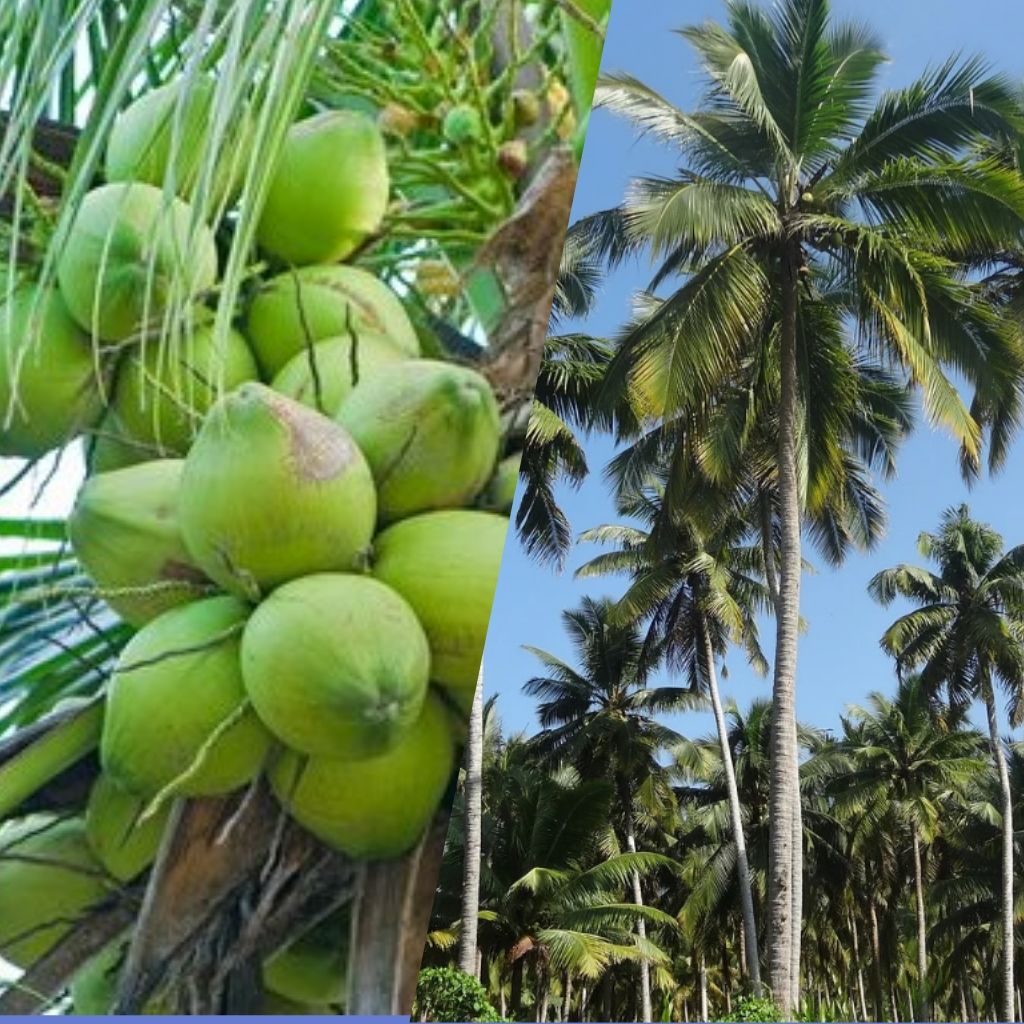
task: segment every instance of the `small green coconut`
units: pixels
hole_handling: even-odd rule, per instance
[[[0,308],[0,456],[35,458],[72,439],[77,433],[94,425],[102,414],[102,401],[90,340],[73,319],[55,287],[43,291],[32,285],[20,288]]]
[[[379,228],[387,208],[390,186],[385,143],[381,132],[373,120],[353,111],[341,110],[322,113],[298,122],[289,129],[257,228],[257,240],[264,251],[287,263],[295,265],[342,261]]]
[[[404,354],[385,337],[364,332],[355,339],[345,336],[316,343],[310,350],[298,352],[274,378],[271,386],[275,390],[311,408],[317,409],[333,418],[341,404],[356,384],[371,378],[382,368],[404,359]]]
[[[335,419],[350,432],[369,462],[378,490],[378,511],[381,522],[387,523],[423,511],[469,505],[486,484],[494,471],[500,444],[500,414],[490,384],[474,370],[444,362],[421,360],[398,363],[361,382],[343,402]]]
[[[263,966],[263,985],[269,993],[301,1005],[316,1005],[327,1006],[340,1003],[345,998],[348,949],[348,933],[347,920],[342,915],[332,915],[326,920],[304,934],[266,961]]]
[[[179,339],[169,339],[165,347],[154,339],[147,341],[127,355],[118,373],[113,409],[129,437],[155,447],[166,453],[181,455],[186,453],[206,413],[222,392],[232,390],[244,382],[257,379],[259,372],[254,358],[243,336],[234,330],[219,334],[210,319],[206,317],[191,333]]]
[[[302,826],[329,845],[356,859],[381,860],[396,858],[411,849],[422,836],[447,790],[455,764],[455,747],[442,701],[431,693],[424,704],[420,718],[392,750],[378,757],[359,761],[306,757],[292,751],[283,752],[268,769],[271,785],[282,806]]]
[[[245,331],[266,379],[272,379],[295,355],[308,350],[309,345],[331,338],[370,335],[385,338],[411,359],[421,354],[418,336],[400,300],[383,282],[363,269],[349,266],[309,266],[271,278],[257,293],[248,311]]]
[[[521,469],[522,453],[518,452],[500,461],[478,504],[483,509],[508,515],[513,507]]]
[[[3,825],[0,829],[0,956],[21,968],[27,968],[47,952],[74,927],[75,921],[114,892],[115,885],[92,854],[86,838],[84,822],[78,818],[59,818],[48,815],[35,815]]]
[[[239,662],[241,631],[249,612],[248,606],[232,597],[215,597],[171,610],[147,625],[125,646],[110,681],[100,752],[103,771],[122,787],[147,799],[170,790],[185,797],[227,793],[249,782],[260,771],[271,738],[247,703]]]
[[[173,165],[174,187],[178,195],[190,200],[204,181],[204,146],[215,112],[216,86],[210,78],[197,78],[190,82],[183,78],[145,93],[127,107],[116,119],[108,139],[104,174],[109,182],[138,181],[162,187]],[[223,144],[223,158],[213,171],[209,185],[214,204],[233,198],[243,177],[248,150],[248,119],[235,116]]]
[[[426,631],[431,647],[431,679],[443,686],[467,714],[471,705],[484,648],[509,519],[489,512],[456,510],[428,513],[405,520],[384,530],[375,540],[373,574],[398,592],[409,602]]]
[[[146,321],[159,323],[171,301],[183,302],[214,285],[217,277],[217,254],[213,233],[203,224],[193,224],[193,211],[180,199],[166,200],[160,188],[147,184],[118,182],[96,188],[85,195],[58,260],[58,279],[61,292],[72,315],[85,330],[103,340],[121,341],[140,329]]]
[[[263,723],[282,741],[300,752],[342,758],[363,758],[391,748],[418,717],[430,676],[430,654],[426,636],[410,606],[392,589],[363,575],[317,574],[284,584],[259,605],[247,624],[242,641],[242,670],[247,692]]]
[[[212,584],[192,560],[185,547],[177,517],[178,494],[184,461],[171,459],[153,461],[89,477],[80,490],[68,522],[68,537],[81,564],[103,593],[106,602],[131,625],[141,626],[173,607],[198,599]]]
[[[376,496],[371,472],[361,452],[345,430],[326,417],[259,384],[246,384],[220,401],[210,413],[186,459],[179,499],[179,516],[187,548],[205,573],[230,592],[253,599],[282,582],[316,572],[351,570],[369,546],[376,517]]]
[[[107,776],[101,773],[93,784],[86,807],[85,820],[86,836],[93,853],[111,876],[122,882],[130,882],[150,867],[155,859],[170,812],[170,804],[166,805],[148,817],[142,818],[146,808],[144,799],[123,789]]]

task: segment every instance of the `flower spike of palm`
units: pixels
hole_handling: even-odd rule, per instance
[[[772,775],[773,835],[769,892],[770,984],[785,1014],[799,1001],[793,831],[797,773],[795,694],[801,560],[802,485],[799,446],[801,409],[810,392],[805,369],[809,337],[801,344],[799,325],[806,302],[805,279],[820,269],[834,280],[859,350],[880,352],[920,391],[927,417],[952,432],[970,472],[980,468],[987,433],[990,465],[999,465],[1019,417],[1022,359],[1016,331],[981,301],[947,251],[951,241],[962,249],[1013,246],[1024,228],[1024,180],[993,160],[970,159],[977,140],[1010,136],[1020,124],[1012,86],[976,59],[946,61],[903,89],[875,96],[882,46],[868,29],[833,22],[827,0],[784,0],[771,11],[739,0],[727,4],[725,24],[707,22],[681,31],[696,52],[707,82],[705,101],[695,113],[682,110],[632,76],[605,78],[597,102],[679,151],[684,170],[670,180],[639,181],[610,219],[627,237],[615,244],[618,254],[647,251],[660,263],[659,278],[679,278],[666,302],[623,340],[606,376],[606,397],[664,378],[668,415],[702,406],[729,385],[747,358],[770,358],[778,375],[777,504],[780,551],[773,693],[776,704]],[[976,391],[972,408],[964,401],[949,376],[954,369]],[[775,324],[779,345],[767,351],[768,323]],[[594,236],[612,234],[597,219]]]
[[[1014,869],[1013,794],[994,690],[1000,684],[1009,696],[1009,716],[1013,726],[1024,720],[1024,545],[1004,552],[1002,538],[991,527],[973,520],[966,505],[947,510],[937,533],[921,534],[919,551],[936,564],[938,572],[907,564],[880,572],[870,582],[870,593],[884,605],[901,596],[918,606],[891,625],[882,638],[882,647],[895,657],[900,672],[919,669],[922,685],[935,693],[944,687],[953,708],[979,698],[985,707],[991,755],[1001,792],[1002,870],[1000,885],[1001,927],[1001,1020],[1014,1020]]]

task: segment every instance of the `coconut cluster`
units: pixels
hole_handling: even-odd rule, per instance
[[[53,946],[82,914],[151,868],[175,798],[227,794],[264,776],[286,813],[325,843],[356,859],[396,858],[416,845],[450,788],[480,663],[518,467],[503,454],[498,405],[487,380],[471,368],[422,357],[419,338],[399,296],[368,271],[346,262],[380,227],[390,193],[384,141],[376,124],[350,111],[320,114],[293,125],[259,220],[257,239],[266,265],[228,329],[202,303],[218,280],[218,243],[190,205],[202,173],[187,144],[209,118],[210,89],[197,87],[183,105],[174,86],[150,93],[122,113],[108,144],[105,182],[85,196],[59,259],[55,286],[25,285],[0,312],[0,454],[34,458],[82,433],[89,438],[89,472],[68,523],[70,545],[98,592],[134,631],[106,684],[99,776],[81,815],[60,819],[28,818],[0,827],[0,956],[26,968]],[[317,931],[267,962],[264,983],[284,1007],[325,1006],[339,1001],[338,945]],[[124,953],[123,941],[108,948],[81,972],[73,994],[78,1012],[105,1012]],[[157,345],[150,326],[171,314],[182,288],[195,298],[187,329]],[[236,200],[240,176],[234,167],[216,179],[216,195],[226,204]],[[186,144],[177,158],[169,136],[175,122]],[[246,156],[243,123],[234,152]],[[338,187],[324,188],[326,166]]]

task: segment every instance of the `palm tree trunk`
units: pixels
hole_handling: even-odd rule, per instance
[[[474,976],[477,972],[477,950],[481,865],[482,773],[483,747],[483,668],[481,664],[477,687],[471,707],[466,751],[464,793],[464,826],[465,830],[459,954],[459,968],[466,973]]]
[[[872,960],[872,976],[873,998],[876,1020],[883,1021],[885,1017],[882,971],[881,945],[876,903],[872,895],[868,901],[871,932]]]
[[[794,809],[797,790],[797,742],[795,696],[801,574],[801,507],[797,461],[797,422],[798,380],[797,353],[798,252],[790,246],[782,257],[781,387],[778,417],[778,481],[780,538],[779,593],[777,604],[769,799],[770,819],[768,898],[768,933],[772,938],[769,954],[770,986],[784,1016],[789,1017],[793,1003],[794,963],[799,964],[799,950],[794,952],[793,903],[794,865]]]
[[[644,957],[640,962],[640,988],[642,1020],[649,1023],[652,1019],[652,1012],[649,963]],[[627,784],[623,781],[622,788],[626,833],[626,843],[628,852],[637,853],[632,805],[632,797]],[[632,874],[632,883],[634,904],[639,907],[644,907],[639,873],[635,871]],[[646,922],[641,918],[637,920],[636,931],[641,940],[646,940]]]
[[[700,1002],[700,1021],[705,1022],[709,1021],[708,991],[708,984],[706,964],[703,954],[700,959],[699,976]]]
[[[703,640],[705,663],[711,700],[716,724],[727,788],[734,845],[736,850],[736,863],[742,914],[746,972],[753,992],[758,997],[761,993],[761,982],[757,930],[753,900],[751,876],[747,851],[742,811],[729,740],[728,730],[720,696],[714,654],[708,634],[704,629]]]
[[[511,969],[510,998],[510,1011],[512,1019],[518,1019],[522,1009],[522,999],[523,971],[524,967],[523,958],[519,957],[514,962]]]
[[[929,985],[926,942],[927,938],[921,850],[918,830],[915,824],[912,830],[916,902],[917,934],[917,961],[920,991],[921,991],[919,1012],[914,1019],[922,1021],[930,1020],[929,1000],[926,995]]]
[[[1014,939],[1013,844],[1014,838],[1012,812],[1013,797],[1008,770],[999,731],[995,699],[990,680],[986,677],[981,686],[988,719],[990,748],[994,759],[1000,786],[1002,809],[1002,871],[1000,900],[1001,908],[1001,927],[1002,984],[998,1020],[1010,1022],[1014,1021]]]
[[[791,951],[791,1006],[795,1010],[800,1007],[802,995],[800,970],[801,966],[803,891],[803,829],[802,796],[799,784],[799,757],[798,753],[795,770],[797,781],[793,805],[792,876],[792,901],[791,924],[792,928]]]
[[[571,974],[567,972],[565,976],[563,995],[563,1002],[561,1019],[568,1022],[571,1018],[571,1010],[573,994],[573,979]]]
[[[859,932],[856,915],[852,910],[849,915],[856,973],[857,989],[861,1019],[867,1021],[869,1016],[866,1001],[863,968],[860,953]]]

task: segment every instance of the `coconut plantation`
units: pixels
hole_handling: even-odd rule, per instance
[[[0,867],[0,1014],[409,1014],[464,750],[483,720],[476,685],[602,46],[609,0],[240,0],[42,0],[0,8]]]
[[[484,724],[469,752],[429,938],[419,1007],[440,1019],[591,1020],[1015,1021],[1024,1018],[1024,537],[1020,425],[1024,370],[1020,288],[1024,233],[1024,64],[996,36],[1019,17],[992,3],[934,20],[929,6],[817,0],[702,0],[691,5],[651,4],[645,23],[614,8],[513,513],[518,543],[505,554],[484,662]]]

